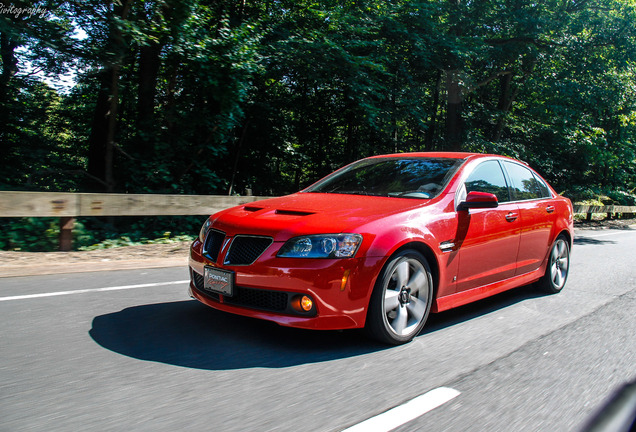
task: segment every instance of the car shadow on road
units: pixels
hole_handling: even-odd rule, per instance
[[[233,315],[209,308],[194,300],[177,302],[152,304],[130,307],[117,312],[94,317],[89,335],[102,347],[129,357],[186,367],[210,370],[229,370],[258,367],[271,368],[281,368],[356,356],[389,348],[369,340],[359,331],[314,331],[283,327],[271,322]]]
[[[575,237],[573,241],[574,245],[594,245],[609,244],[613,244],[617,243],[615,241],[607,240],[600,240],[596,238],[588,237],[587,237],[583,235],[578,235],[580,236]]]
[[[107,349],[132,358],[206,370],[230,370],[259,367],[266,368],[281,368],[333,360],[363,355],[392,348],[371,340],[360,330],[336,331],[316,331],[282,327],[272,322],[233,315],[212,309],[193,300],[152,304],[130,307],[117,312],[94,317],[89,333],[95,342]],[[509,291],[481,301],[438,314],[431,314],[429,321],[418,338],[476,318],[519,302],[542,296],[534,287],[528,286]]]
[[[536,298],[543,297],[547,295],[531,284],[514,289],[462,306],[439,313],[431,314],[426,325],[418,337],[421,337],[429,333],[436,332],[449,327],[481,317],[498,310],[504,309],[518,303]]]

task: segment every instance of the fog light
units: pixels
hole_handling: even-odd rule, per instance
[[[309,297],[305,295],[301,297],[300,302],[300,306],[303,311],[308,312],[312,309],[313,305],[313,300]]]
[[[297,295],[292,299],[291,304],[292,308],[301,313],[307,313],[313,311],[313,301],[310,296],[304,295]]]

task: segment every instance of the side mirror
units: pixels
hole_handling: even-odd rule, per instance
[[[473,208],[494,208],[498,207],[498,200],[496,195],[490,193],[484,192],[472,191],[467,194],[465,201],[461,202],[458,206],[458,211],[467,210]]]

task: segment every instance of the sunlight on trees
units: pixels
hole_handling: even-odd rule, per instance
[[[539,170],[558,190],[577,200],[606,195],[618,202],[633,205],[636,174],[636,5],[630,0],[595,0],[583,2],[490,0],[463,2],[456,0],[402,1],[204,0],[83,1],[55,2],[46,0],[35,4],[44,14],[0,12],[1,61],[0,84],[0,188],[11,190],[49,190],[217,194],[240,193],[249,187],[257,195],[277,195],[296,191],[336,168],[361,157],[388,152],[458,150],[499,153],[523,159]],[[40,81],[73,71],[76,86],[60,93]],[[13,2],[14,9],[32,7],[28,2]],[[78,27],[86,34],[77,38]]]

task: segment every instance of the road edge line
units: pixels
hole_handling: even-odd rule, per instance
[[[185,284],[191,282],[188,280],[183,280],[181,281],[176,281],[156,283],[152,283],[133,285],[110,287],[77,290],[35,294],[2,297],[0,297],[0,302],[5,301],[19,300],[28,299],[50,297],[68,295],[88,293],[133,289],[182,284]]]

